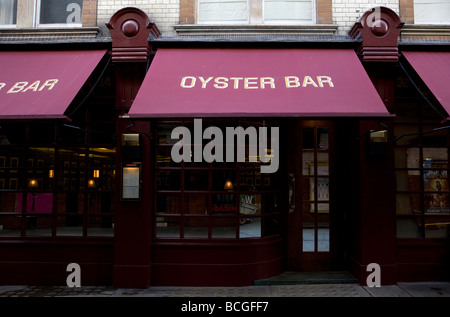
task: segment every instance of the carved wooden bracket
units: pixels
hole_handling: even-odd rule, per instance
[[[160,32],[155,24],[150,21],[146,13],[137,8],[131,7],[127,7],[117,11],[106,25],[110,31],[112,39],[112,62],[147,62],[149,56],[151,51],[151,46],[148,40],[150,34],[156,38],[160,36]]]
[[[397,62],[399,57],[398,48],[398,38],[404,24],[396,13],[387,7],[376,7],[364,13],[361,18],[360,21],[355,23],[349,33],[350,36],[355,39],[362,38],[361,46],[359,47],[358,54],[363,62]]]

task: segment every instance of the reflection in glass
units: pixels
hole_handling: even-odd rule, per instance
[[[180,195],[178,194],[172,194],[158,193],[156,200],[156,209],[157,213],[179,214],[181,211]]]
[[[156,237],[161,238],[180,238],[180,218],[176,217],[157,217],[156,220]]]
[[[20,237],[21,233],[21,222],[22,218],[15,215],[4,215],[0,214],[0,237]]]
[[[261,218],[258,218],[254,217],[256,218],[246,218],[246,222],[239,227],[239,237],[242,238],[256,238],[261,237]]]
[[[236,218],[230,218],[214,218],[211,220],[212,224],[212,238],[236,238]]]

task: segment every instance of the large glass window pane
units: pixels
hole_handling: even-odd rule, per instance
[[[80,214],[73,213],[73,215],[59,216],[57,217],[57,221],[56,236],[68,236],[83,237],[83,218]]]
[[[211,214],[216,215],[220,214],[225,215],[236,215],[238,210],[238,206],[236,194],[231,191],[229,192],[214,193],[210,196],[212,197]]]
[[[450,236],[450,222],[448,218],[448,215],[447,217],[443,216],[434,215],[432,216],[425,217],[425,238],[449,238]]]
[[[242,238],[258,238],[262,236],[261,228],[262,224],[262,218],[256,217],[251,217],[247,218],[241,218],[241,223],[239,233],[239,237]],[[243,223],[242,219],[245,219],[245,222]]]
[[[22,221],[21,223],[22,217],[19,215],[4,215],[0,214],[0,237],[20,237],[21,235]]]
[[[166,141],[171,128],[175,127],[172,122],[162,123],[156,127],[158,138],[157,151],[156,172],[156,237],[191,238],[214,239],[225,238],[250,238],[261,237],[263,233],[262,225],[269,216],[271,225],[266,228],[271,235],[278,232],[276,212],[278,212],[279,201],[277,198],[279,190],[279,179],[277,174],[262,174],[260,170],[261,162],[253,162],[207,163],[203,162],[183,163],[172,166],[169,160],[170,152],[170,144]],[[193,126],[191,121],[181,122],[176,126],[184,126],[191,130]],[[223,128],[223,122],[208,123],[208,126],[219,126]],[[177,223],[173,225],[173,217],[177,219]]]
[[[156,189],[159,190],[181,190],[181,171],[179,170],[156,170]]]
[[[26,236],[47,236],[47,237],[52,235],[52,217],[48,216],[47,216],[28,214],[29,215],[24,215],[24,216],[26,220]]]
[[[112,237],[114,234],[114,219],[112,215],[102,215],[100,214],[95,216],[91,216],[87,218],[87,236],[101,236]]]
[[[172,159],[171,158],[171,147],[169,146],[159,146],[157,147],[156,160],[156,166],[159,167],[172,167],[170,166],[176,167],[180,167],[180,164],[174,163]]]
[[[208,215],[208,194],[189,194],[184,196],[184,200],[185,208],[186,211],[185,214]]]
[[[165,193],[158,193],[156,196],[156,211],[159,215],[160,213],[175,214],[179,214],[182,212],[181,205],[180,196],[179,194]]]
[[[407,193],[403,194],[398,193],[396,196],[396,207],[397,215],[413,215],[422,214],[421,197],[420,193],[414,194],[413,193],[409,194]]]
[[[180,218],[178,217],[171,217],[165,216],[167,217],[158,216],[156,219],[156,237],[159,238],[180,238]]]
[[[193,216],[195,217],[185,217],[184,228],[184,238],[208,238],[209,222],[209,218],[207,217],[197,217]]]
[[[0,193],[0,213],[6,213],[21,212],[21,210],[17,208],[19,198],[21,200],[22,195],[21,193],[9,192],[5,191]]]
[[[212,173],[212,190],[215,191],[232,191],[237,189],[236,186],[235,178],[236,172],[235,170],[213,170]]]
[[[236,238],[236,219],[235,217],[231,217],[217,218],[215,217],[211,220],[212,224],[212,238]]]
[[[82,12],[83,0],[41,0],[40,11],[39,24],[81,24]]]
[[[421,228],[421,221],[419,217],[398,217],[397,220],[397,237],[400,238],[418,238],[422,237],[421,231],[420,226]]]
[[[184,177],[184,190],[189,191],[204,191],[208,190],[209,180],[209,171],[207,170],[185,170]]]

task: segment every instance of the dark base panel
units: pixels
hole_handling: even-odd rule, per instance
[[[397,248],[397,258],[399,271],[398,275],[401,282],[426,281],[446,281],[450,280],[450,241],[443,239],[398,239]]]
[[[160,244],[153,246],[152,263],[152,286],[245,286],[252,285],[255,280],[261,279],[281,274],[283,270],[283,257],[280,239],[258,242],[249,242],[214,244],[192,244],[188,245]]]
[[[80,265],[80,278],[81,286],[100,285],[112,286],[113,262],[113,246],[112,242],[108,242],[94,243],[90,244],[84,243],[78,244],[74,242],[49,243],[33,241],[29,243],[25,242],[17,243],[3,241],[0,245],[0,285],[51,285],[62,286],[67,285],[67,278],[73,271],[71,270],[67,271],[67,266],[71,263],[76,263]]]

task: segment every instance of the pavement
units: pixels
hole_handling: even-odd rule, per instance
[[[220,298],[237,298],[241,297],[252,298],[257,297],[261,298],[316,297],[432,297],[450,297],[450,282],[420,282],[408,283],[395,284],[378,287],[367,287],[356,283],[334,284],[275,285],[266,285],[235,287],[174,287],[156,286],[145,289],[118,289],[106,286],[83,286],[79,287],[55,286],[32,286],[28,285],[16,286],[9,285],[0,287],[0,297],[109,297],[113,298],[122,297],[184,298],[204,298],[209,297]]]

